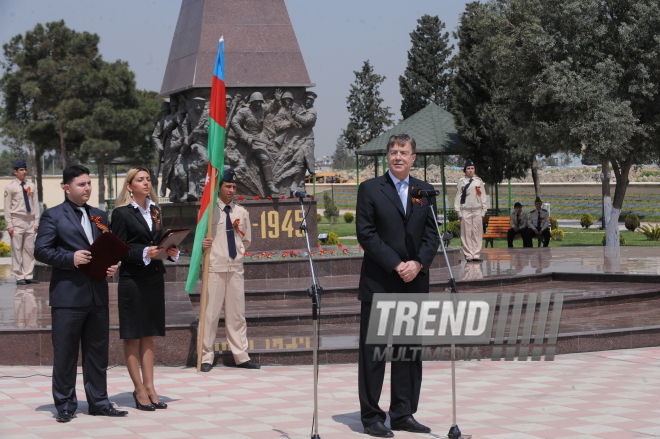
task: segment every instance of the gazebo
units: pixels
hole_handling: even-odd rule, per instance
[[[374,156],[375,175],[378,176],[378,159],[386,157],[387,141],[391,135],[399,133],[406,133],[414,137],[416,141],[416,155],[424,157],[424,180],[426,180],[427,156],[432,155],[439,155],[441,159],[441,168],[443,200],[443,215],[445,224],[447,211],[446,200],[446,185],[444,169],[445,165],[445,155],[457,155],[461,153],[459,138],[454,122],[454,117],[447,111],[433,103],[391,128],[380,136],[372,140],[367,144],[356,150],[356,161],[358,156]],[[359,184],[359,167],[356,162],[357,172],[357,179]]]

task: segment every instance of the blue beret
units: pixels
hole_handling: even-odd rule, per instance
[[[235,172],[233,168],[228,168],[224,171],[224,175],[222,181],[230,183],[235,183],[237,182],[237,178]]]
[[[474,164],[469,158],[465,163],[464,167],[464,171],[467,167],[472,166],[474,167]]]
[[[25,168],[27,168],[26,161],[27,160],[21,159],[14,162],[14,169]]]

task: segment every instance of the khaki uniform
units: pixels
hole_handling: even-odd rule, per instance
[[[487,197],[483,181],[479,177],[473,176],[470,185],[467,189],[465,202],[462,205],[461,198],[463,189],[471,180],[466,177],[461,178],[457,185],[457,191],[454,206],[455,210],[461,219],[461,232],[462,248],[465,255],[466,259],[479,259],[482,245],[483,229],[483,224],[482,219],[485,215],[487,211]]]
[[[550,219],[548,211],[544,209],[538,210],[534,209],[529,216],[528,225],[530,229],[530,240],[537,236],[535,232],[540,229],[541,233],[542,238],[543,236],[543,241],[544,247],[548,247],[550,239]]]
[[[514,210],[510,216],[510,228],[507,233],[508,247],[511,248],[513,247],[513,241],[516,234],[519,232],[523,240],[524,247],[532,247],[530,234],[530,230],[528,228],[528,223],[529,217],[527,213],[521,211],[519,215]],[[515,227],[518,227],[518,232],[516,232]]]
[[[4,199],[4,212],[7,229],[14,227],[14,233],[11,238],[12,258],[12,270],[16,280],[32,279],[35,261],[34,256],[34,250],[35,228],[38,224],[40,214],[36,186],[25,179],[25,189],[28,193],[31,212],[27,213],[21,182],[18,178],[14,178],[5,188]]]
[[[249,247],[251,240],[251,227],[249,215],[246,209],[232,201],[229,205],[231,209],[230,216],[233,225],[238,220],[238,228],[244,235],[235,230],[234,235],[237,254],[235,259],[229,258],[226,228],[226,214],[223,210],[225,205],[222,201],[218,200],[213,216],[212,234],[213,242],[211,249],[208,285],[208,300],[205,317],[202,363],[213,364],[214,356],[213,346],[220,317],[224,306],[225,326],[228,343],[237,365],[250,360],[248,353],[247,328],[245,316],[244,275],[243,263],[245,250]]]

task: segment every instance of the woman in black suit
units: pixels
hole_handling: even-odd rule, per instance
[[[160,260],[151,259],[165,250],[153,245],[160,240],[162,232],[161,213],[156,203],[157,195],[151,183],[150,173],[147,169],[139,167],[128,170],[125,183],[112,213],[111,228],[113,233],[132,248],[121,261],[118,289],[118,302],[120,325],[120,337],[123,341],[125,359],[128,371],[135,387],[133,394],[137,409],[148,411],[168,408],[165,403],[160,402],[154,384],[154,363],[153,336],[165,336],[164,263]],[[178,249],[168,248],[167,253],[170,260],[178,259]]]

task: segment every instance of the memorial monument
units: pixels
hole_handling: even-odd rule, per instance
[[[203,191],[208,160],[208,117],[211,82],[219,38],[225,38],[226,129],[225,164],[234,168],[238,178],[238,202],[248,209],[253,223],[253,243],[250,250],[296,249],[302,247],[300,227],[302,217],[297,201],[289,198],[293,191],[304,190],[306,172],[314,173],[314,126],[318,117],[314,106],[317,94],[308,89],[316,85],[311,82],[285,5],[284,0],[183,0],[159,97],[170,101],[164,106],[151,138],[159,156],[158,172],[160,195],[169,198],[171,203],[162,205],[164,226],[171,228],[196,226],[199,199]],[[310,237],[316,237],[316,202],[307,214]],[[184,252],[190,248],[194,237],[192,232],[181,245]]]
[[[315,85],[311,82],[283,0],[183,0],[159,97],[169,98],[170,106],[156,126],[153,137],[160,159],[159,163],[161,196],[168,196],[173,203],[197,201],[202,193],[207,165],[208,106],[214,62],[217,54],[217,42],[222,35],[225,39],[227,127],[225,165],[233,167],[238,175],[238,194],[247,197],[274,198],[289,197],[292,191],[304,190],[304,179],[306,172],[314,173],[314,127],[317,117],[314,102],[318,95],[306,89]]]

